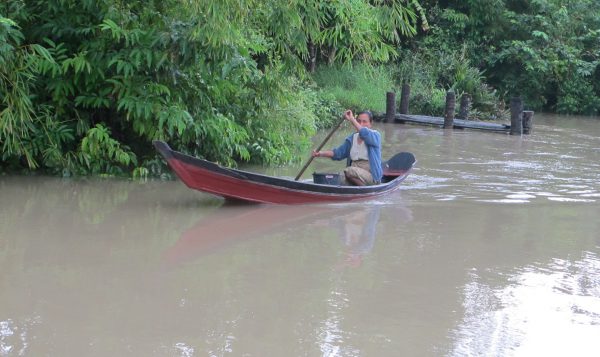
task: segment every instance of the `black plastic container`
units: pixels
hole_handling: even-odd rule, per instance
[[[313,173],[313,182],[317,184],[334,185],[341,185],[341,178],[340,174],[336,173]]]

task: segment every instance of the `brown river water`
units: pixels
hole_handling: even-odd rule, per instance
[[[375,123],[384,136],[384,157],[399,151],[413,151],[419,162],[400,190],[383,198],[351,204],[291,206],[256,205],[226,206],[221,199],[187,189],[181,182],[103,180],[0,176],[0,356],[598,356],[600,352],[600,134],[600,119],[536,115],[533,135],[520,137],[470,130],[445,131],[434,127]],[[300,170],[298,166],[274,169],[252,168],[266,173],[293,177]],[[309,170],[340,170],[342,164],[320,159]],[[337,143],[349,132],[347,128],[332,140]]]

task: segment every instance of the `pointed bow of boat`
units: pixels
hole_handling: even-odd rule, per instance
[[[167,161],[173,157],[172,151],[168,144],[162,141],[156,140],[152,142],[155,148]]]

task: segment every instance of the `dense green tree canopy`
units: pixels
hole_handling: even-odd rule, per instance
[[[167,0],[163,1],[77,0],[8,0],[0,4],[0,142],[2,148],[1,165],[13,169],[39,167],[62,174],[116,174],[137,166],[136,174],[146,174],[153,169],[150,142],[154,139],[165,139],[178,149],[230,165],[241,159],[275,164],[290,161],[299,147],[304,147],[325,113],[336,106],[308,82],[304,66],[316,62],[387,61],[396,56],[396,44],[401,36],[415,33],[416,14],[413,10],[416,1],[322,1],[242,0],[200,1]]]
[[[597,114],[600,109],[600,87],[597,83],[600,75],[598,68],[600,56],[600,2],[593,0],[475,0],[449,1],[421,1],[427,9],[432,31],[425,36],[414,40],[416,44],[425,44],[426,51],[438,47],[465,47],[470,62],[485,73],[488,81],[505,95],[522,95],[530,107],[564,113]]]
[[[40,170],[57,174],[161,174],[162,160],[157,160],[150,143],[155,139],[166,140],[177,149],[229,165],[243,160],[277,165],[294,159],[317,128],[328,124],[340,112],[339,103],[362,110],[375,93],[395,88],[370,89],[362,83],[395,87],[405,81],[414,82],[414,108],[425,114],[438,114],[447,88],[473,95],[480,116],[494,117],[502,108],[502,99],[514,95],[523,96],[528,107],[565,113],[597,114],[600,109],[600,2],[593,0],[333,0],[228,0],[212,1],[194,0],[134,1],[112,0],[4,0],[0,7],[0,171]]]

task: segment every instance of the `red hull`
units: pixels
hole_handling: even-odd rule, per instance
[[[245,200],[260,203],[293,204],[319,203],[330,202],[341,202],[362,199],[377,196],[377,194],[367,194],[337,195],[329,193],[316,193],[285,188],[266,184],[243,180],[237,178],[219,174],[208,170],[183,163],[175,159],[167,161],[170,166],[187,186],[194,189],[214,194],[228,198]],[[380,194],[391,192],[386,191]]]
[[[260,203],[291,204],[326,203],[342,202],[365,199],[389,193],[398,189],[401,181],[405,179],[412,167],[413,161],[407,169],[395,172],[388,182],[373,186],[334,186],[302,182],[256,174],[239,170],[230,169],[171,150],[166,143],[155,142],[156,149],[162,154],[179,178],[189,187],[193,189],[214,194],[225,198]]]

